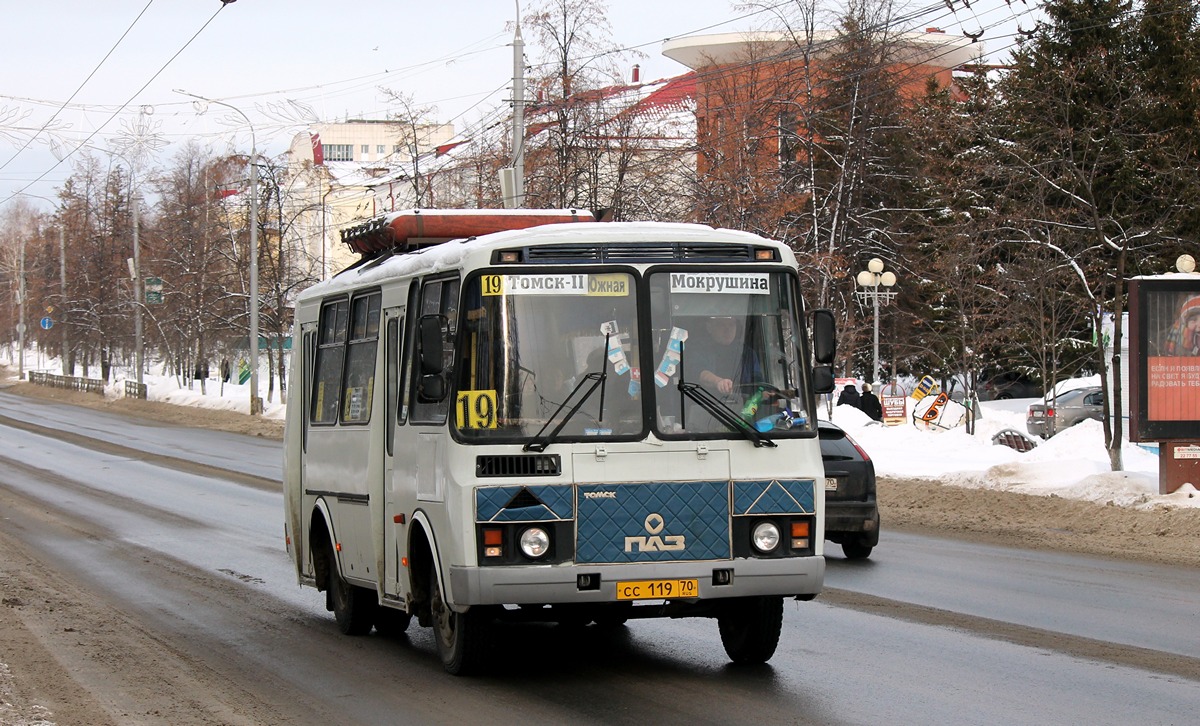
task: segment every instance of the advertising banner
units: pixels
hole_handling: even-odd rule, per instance
[[[1131,280],[1130,342],[1131,412],[1130,439],[1136,441],[1194,438],[1200,427],[1200,275],[1174,275]]]
[[[898,425],[906,421],[908,395],[903,387],[893,383],[883,387],[880,397],[882,409],[882,422],[888,426]]]

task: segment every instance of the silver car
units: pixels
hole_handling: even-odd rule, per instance
[[[1027,429],[1031,435],[1047,438],[1086,419],[1103,420],[1103,393],[1099,385],[1071,390],[1060,394],[1056,398],[1030,405],[1027,414]]]

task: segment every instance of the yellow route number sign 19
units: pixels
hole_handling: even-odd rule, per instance
[[[489,429],[497,427],[497,417],[496,394],[495,390],[481,390],[477,391],[460,391],[457,396],[455,409],[456,413],[456,424],[459,429]]]

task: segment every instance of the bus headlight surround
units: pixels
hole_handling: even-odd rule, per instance
[[[774,551],[779,545],[781,539],[779,527],[773,522],[769,521],[764,521],[759,523],[753,528],[751,540],[754,547],[760,552],[765,554]]]
[[[519,545],[521,550],[524,555],[532,559],[538,559],[545,555],[550,549],[550,537],[546,530],[539,527],[531,527],[524,530],[519,537]]]

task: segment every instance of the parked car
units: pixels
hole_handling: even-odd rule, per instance
[[[825,538],[840,545],[847,559],[864,559],[869,557],[874,547],[878,544],[880,523],[876,494],[876,479],[873,463],[867,454],[843,429],[828,421],[818,420],[818,430],[825,475],[826,523]]]
[[[982,401],[1015,399],[1022,398],[1040,398],[1042,394],[1042,386],[1022,373],[1010,371],[986,374],[979,381],[977,387],[978,398]]]
[[[1030,434],[1045,439],[1082,421],[1090,419],[1103,420],[1103,395],[1101,387],[1093,386],[1075,389],[1058,394],[1056,398],[1030,405],[1027,412],[1027,429]]]

